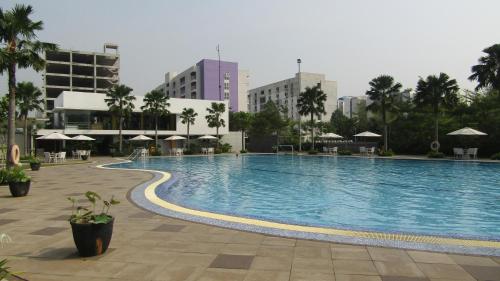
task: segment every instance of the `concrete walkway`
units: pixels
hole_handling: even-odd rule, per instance
[[[294,239],[289,239],[220,228],[163,217],[141,210],[126,199],[128,190],[152,177],[149,173],[137,171],[124,171],[96,169],[96,163],[45,168],[32,173],[34,181],[29,196],[22,198],[11,198],[7,187],[0,186],[0,233],[8,233],[13,242],[0,249],[0,259],[7,258],[13,270],[23,272],[22,277],[31,281],[62,280],[78,281],[83,280],[135,280],[139,281],[150,280],[166,281],[183,280],[216,280],[277,281],[286,280],[389,281],[403,281],[500,280],[500,258],[465,256],[372,247],[354,246]],[[106,198],[113,195],[123,203],[112,208],[111,213],[116,216],[115,228],[110,248],[104,256],[91,258],[80,258],[76,254],[70,227],[67,219],[71,213],[68,196],[83,198],[82,194],[89,190],[95,191]],[[93,160],[100,163],[113,161],[109,158]]]

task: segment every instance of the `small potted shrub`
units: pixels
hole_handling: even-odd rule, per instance
[[[103,254],[107,249],[110,243],[112,236],[114,219],[115,218],[108,214],[111,205],[115,205],[121,203],[112,197],[109,201],[103,200],[101,198],[97,193],[89,191],[85,193],[85,197],[88,199],[92,206],[91,210],[80,206],[76,207],[76,199],[69,197],[68,200],[72,201],[73,209],[72,214],[69,220],[71,225],[74,241],[80,255],[80,256],[85,257],[95,256]],[[102,208],[100,213],[96,213],[96,208],[97,200],[102,201]]]
[[[32,171],[37,171],[39,170],[41,166],[41,162],[38,158],[34,157],[32,157],[31,159],[30,157],[29,163]]]
[[[31,178],[27,175],[21,167],[18,166],[7,170],[7,181],[9,185],[10,193],[11,191],[12,196],[17,197],[26,196],[29,191],[31,182]]]
[[[352,152],[349,150],[339,150],[338,153],[338,155],[348,156],[352,155]]]
[[[427,155],[428,158],[444,158],[445,156],[445,154],[441,152],[434,151],[430,151]]]
[[[241,154],[248,153],[248,151],[244,149],[240,150],[240,152]]]

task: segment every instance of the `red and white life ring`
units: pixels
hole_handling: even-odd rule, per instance
[[[10,149],[9,158],[9,162],[14,165],[18,165],[20,160],[20,153],[19,146],[14,144],[15,145],[11,145]]]

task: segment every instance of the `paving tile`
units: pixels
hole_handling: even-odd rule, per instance
[[[265,237],[262,243],[262,245],[279,246],[295,246],[296,242],[296,239],[283,238],[279,237],[271,237],[267,236],[269,237]]]
[[[0,219],[0,225],[4,225],[14,222],[15,222],[20,220],[12,219]]]
[[[257,256],[272,257],[293,257],[294,255],[294,247],[282,246],[267,246],[263,245],[258,248],[257,252]]]
[[[73,192],[75,193],[69,193],[65,195],[67,196],[82,196],[85,194],[82,192]]]
[[[211,268],[204,271],[197,280],[198,281],[237,281],[242,280],[244,279],[246,275],[246,271],[239,270],[221,269],[215,269]]]
[[[69,228],[53,227],[47,227],[30,233],[31,235],[35,235],[50,236],[59,233],[68,229]]]
[[[348,274],[369,275],[379,275],[379,274],[373,262],[371,261],[344,260],[333,260],[333,266],[335,274],[345,274],[350,275]]]
[[[290,276],[290,272],[288,271],[277,271],[257,270],[249,270],[244,280],[245,281],[289,281]]]
[[[457,264],[464,265],[486,266],[496,266],[498,265],[495,261],[488,257],[473,256],[457,255],[449,255]]]
[[[382,281],[431,281],[427,278],[412,277],[396,276],[382,276]]]
[[[425,277],[422,271],[418,268],[416,264],[412,262],[390,261],[391,262],[373,261],[378,271],[381,276],[394,276],[417,277]]]
[[[70,215],[62,215],[54,217],[53,217],[48,220],[63,221],[68,221],[70,217]]]
[[[254,258],[254,256],[244,255],[238,255],[220,254],[213,260],[209,267],[212,268],[238,269],[249,269],[251,265]]]
[[[304,258],[322,258],[331,259],[331,251],[330,247],[301,247],[297,246],[294,253],[295,257]]]
[[[415,262],[424,263],[430,263],[451,264],[455,264],[455,263],[448,254],[438,253],[419,251],[406,251]]]
[[[9,208],[0,208],[0,214],[2,214],[16,210],[17,209]]]
[[[163,232],[179,232],[186,226],[182,225],[181,225],[163,224],[153,229],[152,231]]]
[[[140,219],[151,218],[155,217],[155,215],[154,213],[146,212],[139,212],[129,216],[129,218],[135,218]]]
[[[358,275],[351,275],[339,274],[335,274],[335,281],[382,281],[381,277],[379,276]]]
[[[371,260],[371,257],[368,252],[366,248],[367,247],[358,246],[342,247],[338,247],[332,246],[331,251],[332,249],[332,258],[335,259],[357,260]]]
[[[305,258],[294,258],[293,261],[292,266],[292,270],[295,271],[310,271],[326,273],[333,273],[333,267],[332,260],[330,259],[325,259]]]
[[[469,281],[474,281],[474,278],[464,270],[461,266],[454,264],[433,264],[417,263],[418,266],[427,277],[432,278],[445,278],[457,280]]]
[[[462,268],[479,281],[500,281],[500,267],[479,266],[467,265],[462,265]]]
[[[266,257],[256,256],[253,261],[251,268],[253,270],[269,270],[288,271],[291,269],[292,263],[292,257]]]
[[[292,271],[290,278],[290,281],[312,281],[310,280],[319,281],[330,281],[335,280],[335,278],[333,272],[331,273],[319,272],[313,272],[309,271],[305,272],[297,271]]]
[[[413,262],[406,252],[406,251],[398,249],[385,248],[375,247],[367,247],[367,249],[371,257],[374,261],[384,261],[389,262],[387,261],[408,262]]]
[[[151,280],[156,281],[193,281],[202,274],[205,268],[198,267],[187,265],[169,265],[164,267],[152,275]]]

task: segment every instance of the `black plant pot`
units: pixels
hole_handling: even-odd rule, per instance
[[[112,220],[106,224],[80,224],[71,222],[72,231],[75,244],[78,250],[80,256],[84,257],[88,257],[100,255],[104,253],[107,249],[110,243],[112,237],[114,217]]]
[[[13,197],[20,197],[25,196],[28,194],[30,187],[30,181],[26,181],[28,182],[9,182],[9,188],[11,193]]]
[[[81,158],[82,160],[86,161],[88,159],[88,155],[82,155]]]
[[[41,165],[41,163],[30,163],[31,170],[34,171],[38,171],[40,169]]]

